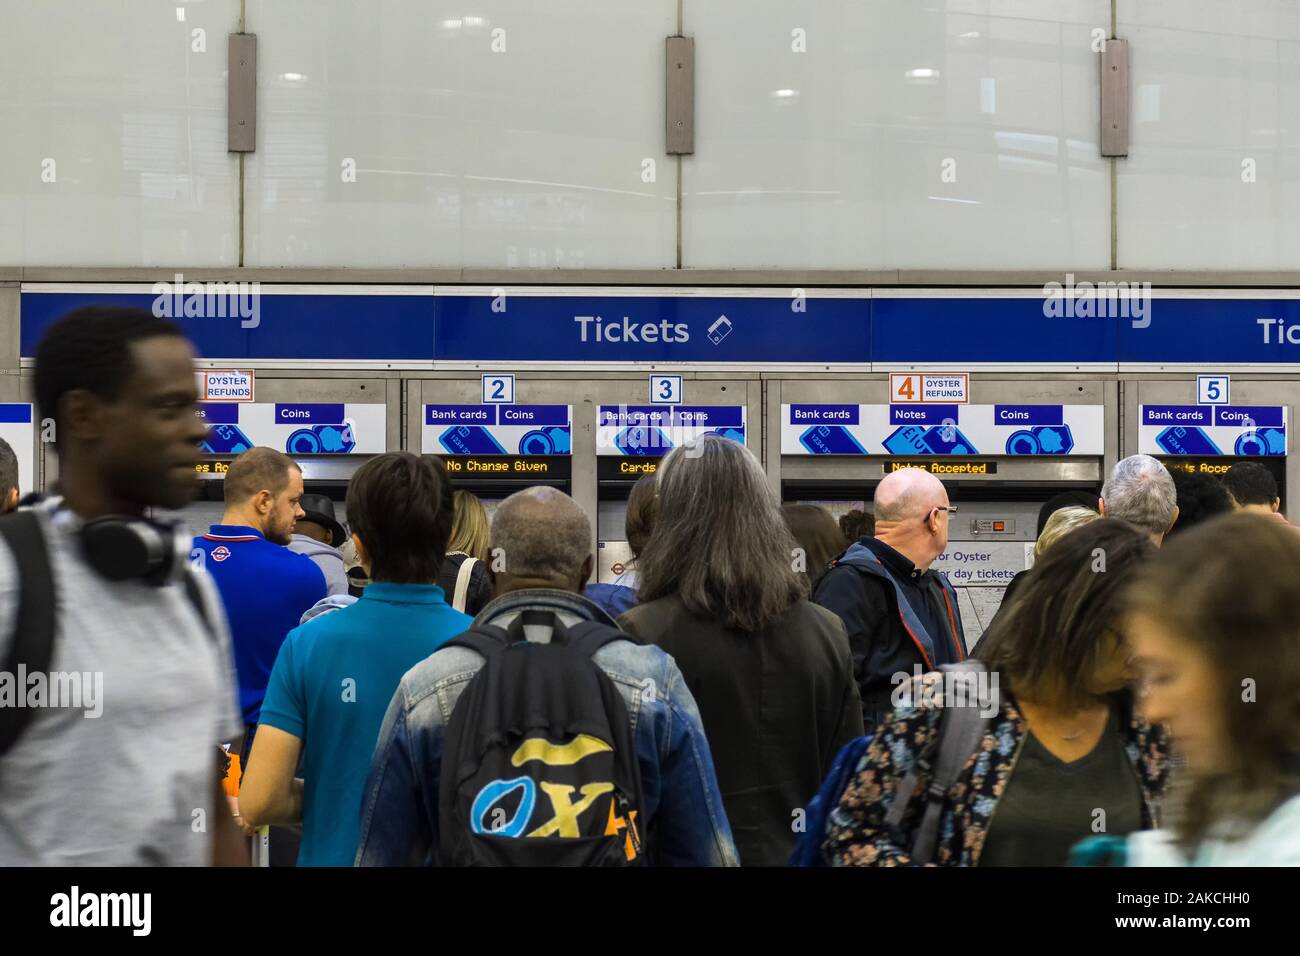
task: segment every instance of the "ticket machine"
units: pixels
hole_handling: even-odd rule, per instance
[[[638,477],[654,471],[661,457],[677,444],[700,432],[713,430],[753,440],[745,428],[761,407],[758,378],[704,373],[682,373],[674,405],[652,405],[647,372],[510,371],[495,373],[455,371],[429,373],[406,380],[407,447],[444,457],[455,484],[478,495],[489,509],[513,492],[532,485],[551,484],[571,494],[591,517],[599,580],[609,580],[628,559],[624,527],[627,494]],[[497,389],[496,379],[510,380]]]
[[[210,427],[204,446],[205,460],[199,469],[203,482],[200,498],[185,510],[186,521],[197,530],[219,521],[224,507],[223,478],[233,458],[253,446],[268,446],[285,452],[300,465],[306,492],[327,495],[335,502],[336,516],[346,525],[346,490],[353,473],[371,456],[400,447],[400,380],[393,374],[378,373],[367,378],[346,377],[346,373],[316,372],[310,379],[293,370],[258,370],[253,402],[212,401],[200,403],[199,414]]]
[[[857,506],[870,509],[875,487],[888,473],[902,468],[921,467],[941,478],[957,511],[949,520],[949,547],[935,564],[957,585],[968,646],[975,644],[999,605],[1006,582],[1018,571],[1030,566],[1040,504],[1063,490],[1097,492],[1117,452],[1117,395],[1114,383],[1076,376],[1035,379],[972,375],[966,403],[891,403],[887,376],[869,375],[769,380],[766,418],[780,425],[767,444],[768,473],[784,500],[826,504],[835,515]]]
[[[626,507],[632,487],[643,476],[656,474],[664,454],[702,434],[715,434],[744,444],[757,441],[757,434],[748,430],[748,406],[742,402],[738,404],[657,404],[601,404],[597,410],[596,448],[598,485],[597,551],[597,579],[603,582],[614,582],[628,566],[633,557],[626,539]],[[715,401],[729,393],[743,394],[745,383],[708,387],[693,381],[690,389],[697,394],[709,394]]]
[[[1288,448],[1287,429],[1290,406],[1300,400],[1300,382],[1264,376],[1232,376],[1227,394],[1219,396],[1202,384],[1199,390],[1196,376],[1153,377],[1123,382],[1125,418],[1136,426],[1126,433],[1125,452],[1155,455],[1170,468],[1218,477],[1239,461],[1255,461],[1273,473],[1285,509],[1287,500],[1295,500],[1300,488],[1288,486],[1300,479],[1286,468]],[[1197,404],[1197,398],[1217,400]]]

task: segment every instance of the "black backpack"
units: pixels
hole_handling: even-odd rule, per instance
[[[444,745],[440,785],[438,862],[445,866],[623,866],[644,864],[644,805],[638,760],[626,707],[613,682],[591,658],[602,646],[629,636],[606,624],[586,621],[567,628],[552,611],[524,610],[507,629],[481,625],[442,645],[466,647],[486,658],[451,714]],[[550,643],[526,641],[524,625],[546,625],[553,630]]]

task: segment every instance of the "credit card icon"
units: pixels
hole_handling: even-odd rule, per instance
[[[731,321],[725,315],[721,316],[710,325],[707,331],[708,338],[715,345],[717,345],[730,334],[734,327]]]
[[[461,455],[486,454],[505,455],[506,451],[491,434],[480,426],[451,426],[439,436],[439,442],[449,453]]]
[[[621,453],[628,456],[651,456],[667,454],[673,447],[673,443],[659,428],[646,426],[634,426],[622,430],[615,437],[614,443]]]
[[[840,425],[814,426],[809,428],[799,436],[800,443],[813,455],[868,455],[867,451],[845,427]]]
[[[1193,426],[1171,426],[1166,428],[1157,435],[1155,440],[1158,446],[1167,453],[1173,455],[1222,455],[1221,451],[1201,428]]]

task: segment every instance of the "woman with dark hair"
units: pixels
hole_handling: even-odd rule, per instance
[[[875,518],[873,514],[864,510],[855,508],[846,513],[839,518],[839,527],[844,540],[844,549],[863,538],[874,535],[875,529]]]
[[[863,733],[861,710],[846,633],[839,617],[807,600],[807,585],[794,568],[799,548],[784,523],[767,477],[751,452],[735,441],[707,434],[669,453],[657,475],[659,509],[654,532],[640,557],[639,605],[619,619],[625,630],[673,655],[699,708],[742,865],[781,865],[790,857],[796,835],[792,824],[817,790],[841,745]]]
[[[798,571],[809,584],[809,594],[813,591],[832,560],[846,549],[838,523],[826,508],[810,504],[788,503],[781,506],[782,518],[802,551],[802,560],[797,566]]]
[[[835,864],[889,866],[931,861],[940,865],[1064,866],[1071,846],[1103,825],[1107,833],[1121,835],[1155,826],[1168,763],[1166,735],[1134,714],[1129,649],[1119,629],[1122,592],[1134,572],[1156,550],[1147,535],[1118,520],[1101,518],[1070,532],[1046,551],[1015,602],[998,614],[980,649],[996,713],[985,722],[982,738],[940,806],[939,842],[932,860],[912,861],[910,853],[925,801],[945,697],[934,673],[910,685],[915,706],[899,706],[879,728],[854,779],[831,815],[825,850]],[[900,783],[916,768],[916,787],[900,790]]]
[[[1170,789],[1166,830],[1130,836],[1127,856],[1129,865],[1300,866],[1300,538],[1290,529],[1248,514],[1217,518],[1171,538],[1138,580],[1128,599],[1127,629],[1143,679],[1143,710],[1148,719],[1168,723],[1176,750],[1186,759]]]

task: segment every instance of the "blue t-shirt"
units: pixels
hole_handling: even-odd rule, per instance
[[[239,703],[245,725],[257,724],[271,670],[284,639],[298,624],[303,613],[328,593],[324,576],[313,560],[267,540],[253,527],[213,525],[207,534],[194,538],[194,547],[205,552],[205,566],[215,580],[229,623],[239,686]]]
[[[261,713],[261,721],[304,740],[302,767],[304,782],[303,836],[297,865],[352,866],[360,836],[360,812],[372,756],[387,709],[403,675],[448,640],[468,629],[473,619],[449,607],[439,586],[376,582],[368,585],[356,603],[309,620],[288,635],[277,658]]]

